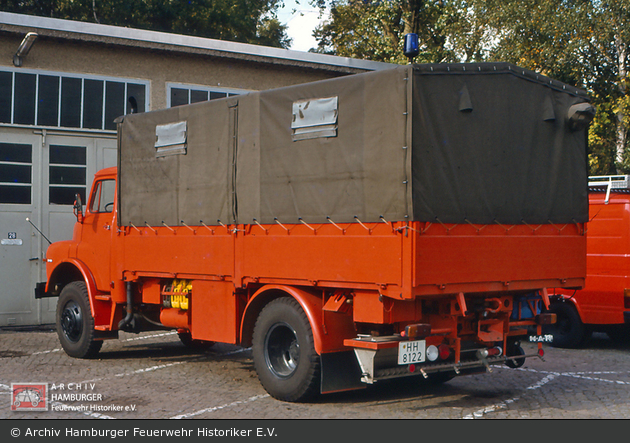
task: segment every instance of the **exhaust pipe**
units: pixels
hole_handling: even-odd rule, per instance
[[[123,330],[123,328],[130,324],[133,318],[133,305],[132,300],[133,302],[132,283],[130,282],[126,282],[126,293],[127,297],[126,312],[126,316],[120,321],[118,325],[118,329]]]

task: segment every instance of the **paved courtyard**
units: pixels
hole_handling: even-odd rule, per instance
[[[81,360],[68,357],[60,348],[56,333],[49,327],[29,329],[8,329],[0,330],[0,418],[6,419],[372,419],[627,419],[630,415],[630,343],[612,343],[604,334],[596,334],[582,350],[556,349],[546,345],[545,362],[535,358],[528,359],[522,368],[493,367],[492,372],[456,378],[440,386],[425,386],[410,379],[378,383],[363,390],[323,396],[311,403],[285,403],[271,398],[260,385],[253,367],[251,350],[220,343],[207,350],[197,351],[184,347],[174,332],[120,333],[120,339],[106,341],[98,357],[92,360]],[[11,411],[11,387],[18,383],[47,383],[49,399],[48,411]],[[535,351],[535,343],[523,343],[526,352]]]

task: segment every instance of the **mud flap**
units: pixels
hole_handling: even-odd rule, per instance
[[[35,289],[35,299],[39,299],[47,297],[54,297],[59,295],[60,294],[55,295],[49,292],[45,292],[46,286],[46,282],[40,282],[36,284]]]
[[[321,354],[321,394],[343,391],[362,389],[367,388],[366,384],[361,382],[361,370],[353,351],[340,352]]]

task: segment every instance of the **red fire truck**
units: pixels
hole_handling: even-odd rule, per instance
[[[552,336],[552,345],[572,348],[582,346],[593,332],[606,332],[613,340],[628,340],[630,336],[630,184],[629,175],[614,175],[612,176],[594,176],[589,179],[590,220],[587,225],[587,277],[585,287],[581,290],[568,291],[559,289],[551,290],[551,303],[550,312],[555,313],[558,320],[556,324],[545,327],[545,333]]]
[[[582,288],[586,270],[586,241],[584,225],[588,218],[585,133],[594,111],[583,91],[509,64],[408,65],[406,66],[124,117],[118,122],[118,166],[97,173],[85,209],[79,200],[73,240],[53,243],[47,251],[47,282],[38,286],[38,296],[58,296],[57,331],[66,354],[80,358],[95,356],[105,339],[117,337],[118,331],[177,330],[184,344],[230,343],[252,348],[254,364],[262,385],[273,397],[296,402],[316,394],[361,388],[384,379],[415,376],[435,381],[486,370],[492,364],[522,365],[526,357],[542,357],[543,349],[526,356],[520,344],[531,326],[539,332],[556,317],[539,309],[550,304],[545,287]]]

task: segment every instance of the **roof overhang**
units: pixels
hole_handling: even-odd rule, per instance
[[[388,69],[398,66],[393,64],[306,52],[198,37],[91,23],[3,12],[0,12],[0,31],[23,34],[32,31],[37,32],[40,36],[63,39],[176,52],[245,60],[254,62],[276,64],[330,71],[353,73]]]

